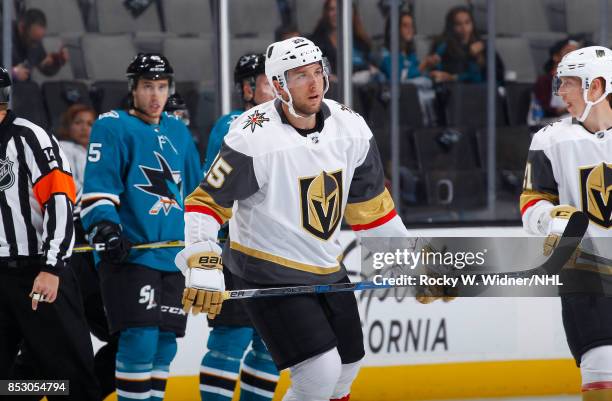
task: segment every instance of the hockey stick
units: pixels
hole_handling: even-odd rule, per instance
[[[131,248],[134,249],[151,249],[166,248],[183,247],[185,246],[184,241],[180,240],[172,240],[170,241],[165,241],[133,245]],[[95,251],[105,251],[105,243],[97,243],[92,246],[88,245],[79,245],[74,247],[73,250],[74,253],[81,253]]]
[[[544,263],[534,268],[525,270],[506,272],[476,271],[463,271],[459,270],[445,271],[432,269],[436,273],[455,277],[465,275],[476,275],[480,277],[476,282],[482,282],[485,276],[501,276],[509,278],[523,278],[535,275],[556,275],[570,259],[578,247],[589,225],[589,220],[585,213],[579,211],[573,213],[570,218],[565,229],[552,253]]]
[[[578,246],[588,227],[589,220],[583,212],[575,212],[570,218],[566,228],[557,245],[548,259],[542,264],[532,269],[510,272],[463,272],[458,274],[480,275],[481,281],[483,275],[496,275],[508,277],[527,277],[538,274],[547,275],[554,275],[559,273],[562,268],[570,259]],[[322,285],[295,286],[270,288],[235,290],[223,291],[223,300],[255,298],[275,296],[284,296],[302,294],[314,294],[382,289],[402,287],[409,287],[409,285],[400,285],[382,284],[378,285],[371,281],[364,281],[353,283],[341,283]]]

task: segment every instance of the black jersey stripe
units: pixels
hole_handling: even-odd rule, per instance
[[[21,140],[15,137],[14,143],[17,151],[18,169],[18,178],[17,178],[19,198],[24,200],[29,199],[29,188],[28,184],[29,180],[29,172],[25,158],[25,152],[23,144]],[[26,222],[25,226],[28,244],[28,255],[35,255],[38,251],[38,242],[35,229],[32,224],[27,224],[32,221],[31,208],[29,202],[20,201],[20,210],[25,222]]]

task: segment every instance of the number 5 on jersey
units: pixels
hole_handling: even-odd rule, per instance
[[[232,172],[233,169],[223,158],[219,157],[217,159],[211,167],[206,176],[206,180],[208,184],[215,188],[220,188],[224,184],[226,176]]]
[[[90,143],[88,153],[88,161],[92,162],[96,162],[100,160],[101,156],[101,154],[100,150],[103,144],[99,143]]]

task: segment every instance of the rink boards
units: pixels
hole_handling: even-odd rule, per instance
[[[384,294],[362,293],[358,295],[366,352],[363,367],[354,385],[351,400],[415,400],[559,394],[577,393],[580,386],[579,372],[571,358],[565,339],[560,314],[559,298],[461,298],[449,303],[437,302],[427,305],[418,304],[412,297],[405,297],[402,288]],[[188,321],[187,336],[179,341],[178,353],[171,367],[171,379],[168,386],[167,400],[198,399],[198,381],[199,365],[205,350],[208,329],[204,316],[191,317]],[[523,235],[520,228],[480,228],[450,232],[446,229],[435,232],[430,230],[429,235],[501,236]],[[354,248],[347,257],[347,267],[351,270],[357,269],[359,248]],[[343,232],[341,242],[347,246],[354,238],[353,232]],[[277,395],[288,385],[288,374],[284,371]]]

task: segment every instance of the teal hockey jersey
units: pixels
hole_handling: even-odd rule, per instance
[[[127,112],[114,110],[99,117],[92,129],[84,180],[81,217],[86,230],[105,220],[121,224],[126,237],[135,244],[184,239],[184,197],[196,188],[202,176],[200,168],[199,156],[193,140],[186,126],[173,116],[163,113],[158,124],[149,124]],[[139,264],[155,269],[167,271],[176,271],[174,259],[179,247],[143,250],[131,249],[127,262]]]

